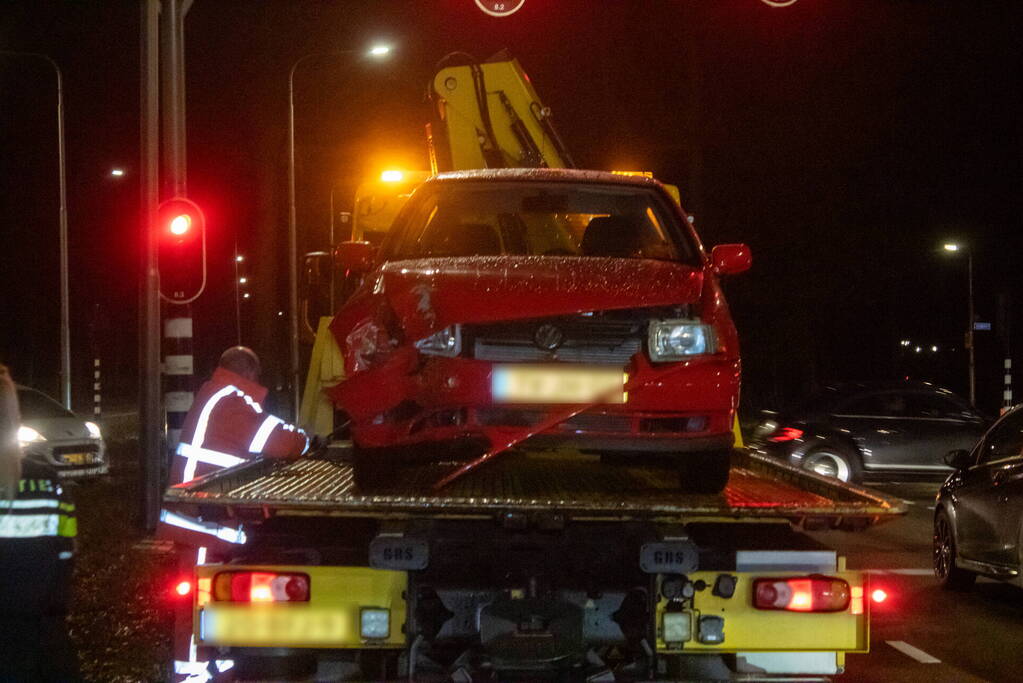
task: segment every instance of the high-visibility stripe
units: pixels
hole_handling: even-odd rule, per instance
[[[183,482],[191,481],[195,476],[196,467],[199,462],[224,468],[233,466],[245,461],[244,459],[228,453],[199,447],[186,443],[180,443],[177,450],[177,455],[187,458],[183,474]]]
[[[269,415],[264,420],[258,429],[248,448],[249,452],[254,453],[261,453],[272,431],[279,425],[284,424],[282,419]]]
[[[63,560],[68,560],[73,557],[73,553],[70,551],[61,551],[58,555],[58,559]]]
[[[202,408],[197,423],[195,433],[192,439],[192,443],[196,446],[201,447],[204,441],[206,432],[211,414],[217,403],[223,398],[238,390],[232,385],[227,385],[215,393],[213,395]]]
[[[59,514],[54,513],[50,514],[26,515],[0,515],[0,538],[32,538],[52,536],[57,536],[60,525]]]
[[[62,537],[71,538],[75,538],[77,535],[77,521],[76,517],[59,514],[58,529],[57,535]]]
[[[207,548],[203,546],[198,548],[197,556],[196,561],[196,565],[204,565],[206,562]]]
[[[229,543],[242,544],[246,543],[246,536],[243,530],[220,526],[211,522],[202,522],[185,517],[166,510],[161,510],[160,521],[169,525],[200,533],[211,535]]]
[[[0,508],[15,509],[42,508],[56,508],[62,504],[56,499],[39,499],[35,500],[0,500]]]

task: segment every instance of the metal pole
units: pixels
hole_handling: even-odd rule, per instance
[[[144,475],[143,498],[143,521],[146,530],[154,530],[159,516],[162,474],[164,419],[161,400],[160,333],[160,313],[158,256],[158,237],[155,223],[159,189],[159,0],[144,0],[141,4],[141,27],[140,148],[140,215],[142,223],[143,244],[140,302],[140,326],[141,404],[140,437],[142,466]]]
[[[60,381],[62,401],[65,408],[71,410],[71,372],[70,349],[69,292],[68,257],[68,222],[67,215],[65,137],[62,71],[56,61],[47,55],[39,53],[1,50],[0,54],[40,59],[48,63],[54,70],[56,75],[58,159],[59,205],[59,256],[60,278]]]
[[[967,255],[968,261],[968,314],[969,318],[967,334],[968,352],[969,378],[969,398],[971,406],[976,406],[975,367],[974,330],[974,308],[973,273],[972,251],[968,251]]]
[[[298,286],[297,259],[297,228],[295,182],[295,132],[294,109],[294,74],[298,64],[309,55],[298,59],[292,66],[289,73],[288,94],[289,117],[288,122],[288,145],[289,155],[288,170],[289,192],[289,221],[288,244],[289,272],[289,353],[290,357],[289,368],[289,379],[292,390],[293,418],[297,418],[300,403],[299,388]]]

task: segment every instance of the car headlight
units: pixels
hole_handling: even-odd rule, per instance
[[[102,437],[100,427],[95,423],[90,421],[86,421],[85,425],[91,437],[95,439],[99,439]]]
[[[17,437],[19,442],[22,446],[31,443],[46,441],[45,437],[41,435],[38,431],[30,427],[22,425],[18,430]]]
[[[674,361],[697,355],[712,353],[716,351],[716,338],[712,327],[693,320],[669,320],[651,321],[649,327],[648,347],[651,361]]]
[[[424,354],[451,357],[457,356],[461,350],[460,326],[454,325],[439,331],[438,332],[415,343],[415,347]]]

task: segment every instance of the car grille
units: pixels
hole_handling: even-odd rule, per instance
[[[474,359],[496,362],[562,362],[607,365],[625,365],[636,352],[643,350],[646,320],[619,320],[593,316],[566,316],[564,317],[527,320],[488,325],[468,325],[462,331]],[[539,329],[544,326],[553,326],[561,336],[560,342],[552,349],[545,348],[536,341]]]

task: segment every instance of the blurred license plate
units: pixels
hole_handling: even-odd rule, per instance
[[[298,608],[268,609],[202,610],[201,637],[204,643],[258,646],[312,645],[343,644],[350,635],[347,615],[341,610],[310,609],[302,605]]]
[[[503,403],[566,403],[570,404],[587,403],[598,401],[602,403],[624,403],[625,398],[624,389],[626,374],[619,368],[584,366],[567,367],[547,364],[539,365],[495,365],[492,374],[492,394],[494,402]]]
[[[67,453],[62,455],[62,463],[70,465],[78,465],[91,464],[93,461],[93,454],[85,452],[86,453]]]

